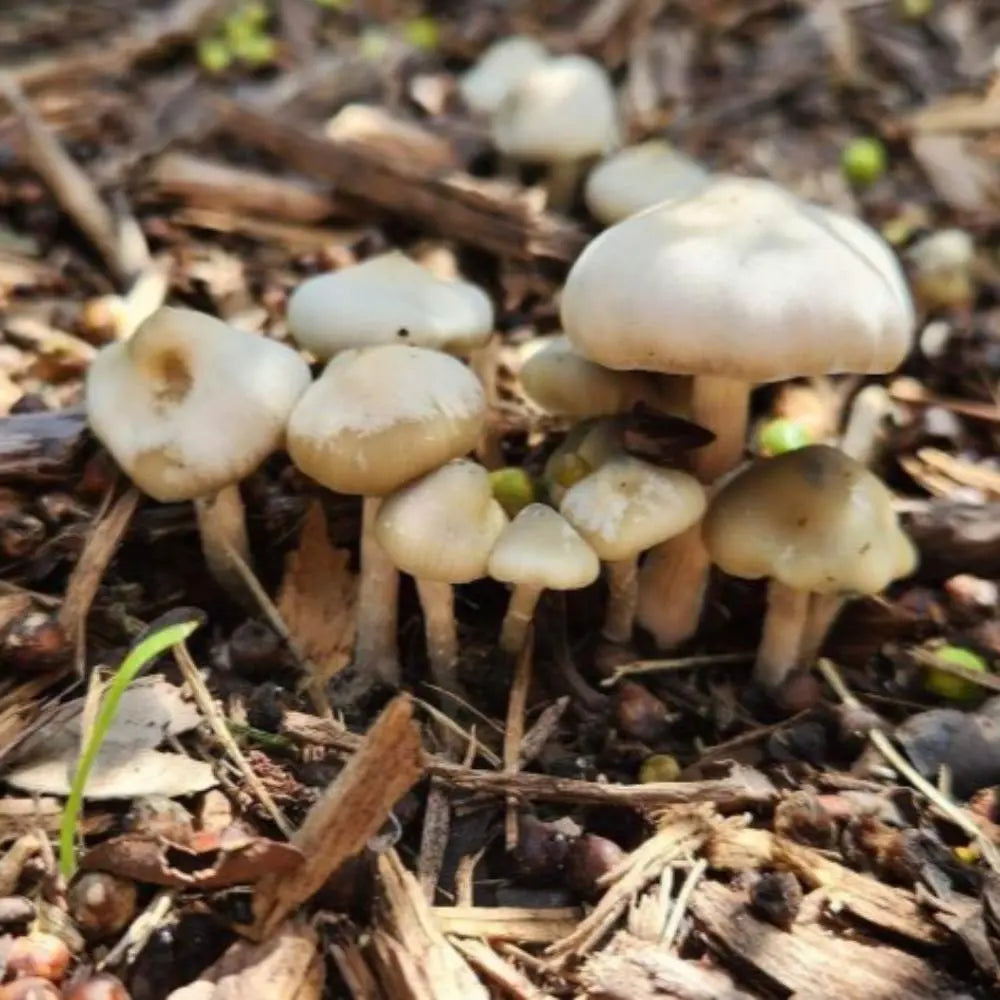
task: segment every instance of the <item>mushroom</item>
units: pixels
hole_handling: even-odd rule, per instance
[[[776,689],[794,667],[810,665],[838,609],[849,594],[877,594],[891,581],[910,574],[916,566],[916,550],[899,525],[890,494],[882,482],[863,466],[834,447],[813,445],[772,458],[759,459],[735,475],[714,497],[702,525],[705,543],[714,562],[727,574],[749,579],[769,578],[768,604],[754,677],[766,688]]]
[[[246,585],[232,559],[232,552],[249,564],[250,554],[238,482],[254,471],[269,454],[281,447],[290,413],[311,380],[306,361],[288,347],[193,310],[162,306],[142,323],[130,339],[106,346],[95,357],[86,378],[86,408],[91,429],[123,470],[142,491],[160,502],[194,501],[206,563],[215,580],[240,601],[246,598]]]
[[[971,236],[963,230],[952,228],[934,232],[916,241],[904,252],[911,269],[916,299],[925,309],[932,310],[969,306],[975,295],[975,247]]]
[[[550,58],[546,49],[538,40],[523,36],[513,36],[496,41],[485,50],[475,64],[461,76],[458,86],[459,92],[466,105],[473,113],[485,117],[494,113],[512,88],[530,71]]]
[[[690,418],[714,432],[715,442],[693,453],[695,473],[708,484],[736,466],[744,453],[749,393],[754,383],[839,372],[883,373],[898,365],[909,349],[914,319],[913,308],[901,270],[887,243],[858,220],[809,204],[765,180],[719,176],[687,197],[662,203],[612,226],[590,243],[571,269],[561,299],[563,329],[578,352],[606,367],[693,375]],[[709,564],[697,531],[671,541],[648,558],[641,574],[639,620],[664,648],[680,643],[696,631]]]
[[[558,506],[567,489],[598,468],[611,458],[623,454],[624,421],[619,417],[603,417],[584,420],[575,425],[548,458],[543,469],[542,480],[546,492],[552,503]]]
[[[493,495],[487,471],[472,460],[457,459],[402,488],[384,499],[375,520],[375,537],[396,566],[414,577],[425,618],[428,655],[432,677],[436,685],[454,693],[462,690],[457,675],[458,651],[457,628],[454,609],[453,585],[470,582],[486,575],[488,556],[508,520]]]
[[[591,214],[604,225],[611,225],[665,200],[687,197],[705,185],[709,178],[707,170],[663,140],[655,139],[619,150],[597,165],[588,175],[584,189],[584,199]]]
[[[308,278],[297,287],[288,301],[287,316],[288,328],[298,344],[324,362],[342,350],[391,343],[433,348],[459,354],[484,344],[493,330],[493,307],[484,290],[466,281],[440,279],[398,251],[391,251],[346,268]]]
[[[602,633],[610,642],[625,643],[631,640],[638,594],[637,567],[639,553],[696,525],[705,510],[705,491],[696,478],[682,471],[661,468],[631,456],[623,455],[609,460],[567,490],[560,504],[560,511],[606,564],[609,584],[609,599]]]
[[[396,644],[398,571],[376,541],[374,526],[382,496],[471,450],[483,426],[486,406],[479,380],[458,360],[428,349],[395,345],[384,345],[339,353],[297,404],[288,425],[288,450],[296,467],[329,489],[364,496],[361,543],[361,574],[355,659],[362,675],[395,686],[400,682]]]
[[[495,113],[492,122],[493,141],[501,153],[519,162],[547,164],[549,171],[547,185],[549,206],[562,210],[571,205],[582,169],[588,160],[608,153],[620,144],[620,124],[615,92],[606,70],[592,59],[578,55],[568,55],[546,61],[530,71],[509,91]]]
[[[563,591],[583,588],[594,582],[600,573],[599,560],[594,551],[559,513],[544,504],[532,503],[523,509],[502,531],[490,555],[487,568],[491,578],[513,585],[509,605],[501,627],[499,646],[504,653],[515,656],[520,652],[542,591],[548,589]]]

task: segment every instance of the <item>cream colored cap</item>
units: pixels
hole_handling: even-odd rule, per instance
[[[694,477],[682,471],[661,468],[631,456],[620,456],[610,460],[567,490],[560,505],[560,512],[605,562],[624,560],[684,531],[699,521],[706,504],[704,489]]]
[[[614,153],[590,171],[585,184],[584,199],[591,214],[605,225],[610,225],[668,199],[684,198],[705,185],[709,178],[707,170],[663,140],[650,140]]]
[[[496,41],[482,53],[475,65],[462,75],[459,81],[459,91],[465,103],[473,113],[486,116],[494,113],[511,89],[530,71],[549,58],[547,51],[540,42],[526,36],[513,36]]]
[[[417,578],[455,584],[466,583],[486,575],[488,556],[508,520],[493,496],[489,476],[485,469],[472,461],[461,459],[447,464],[392,494],[383,501],[375,520],[375,538],[399,569]]]
[[[620,143],[620,127],[615,93],[606,69],[585,56],[569,55],[548,60],[529,72],[508,93],[496,112],[492,124],[494,142],[501,152],[522,161],[544,163],[578,160],[606,154]]]
[[[704,539],[714,562],[731,575],[751,579],[771,577],[796,590],[823,593],[878,593],[892,580],[908,575],[916,568],[916,550],[899,525],[890,494],[882,482],[863,466],[831,446],[812,445],[771,458],[757,460],[734,477],[714,496],[703,524]]]
[[[297,467],[327,488],[344,493],[382,495],[474,448],[485,418],[486,402],[477,377],[457,359],[425,348],[385,345],[343,352],[333,359],[295,407],[288,425],[288,452]]]
[[[396,250],[345,268],[307,279],[294,290],[287,305],[287,326],[298,344],[323,361],[343,350],[392,343],[433,348],[459,353],[482,345],[493,331],[493,307],[485,291],[470,282],[440,279]]]
[[[888,245],[860,221],[805,203],[767,180],[720,176],[689,197],[661,204],[616,224],[592,241],[572,267],[561,297],[562,327],[577,351],[605,367],[722,376],[753,382],[838,372],[878,373],[894,369],[909,351],[914,325],[913,307],[903,275]]]
[[[270,453],[281,447],[289,414],[311,380],[307,364],[294,350],[259,335],[237,329],[211,316],[188,309],[161,307],[142,323],[130,339],[104,347],[94,359],[86,378],[86,407],[91,430],[140,489],[160,502],[181,501],[209,495],[250,475]]]
[[[598,556],[560,513],[543,504],[533,503],[525,507],[504,529],[489,556],[488,572],[493,579],[516,585],[526,585],[555,590],[570,590],[585,587],[597,580],[600,569]]]

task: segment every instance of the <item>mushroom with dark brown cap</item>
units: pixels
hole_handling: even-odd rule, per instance
[[[375,539],[375,519],[383,496],[472,449],[484,425],[486,405],[481,386],[471,371],[455,358],[426,348],[386,345],[339,353],[298,403],[288,423],[288,451],[297,468],[331,490],[364,496],[361,543],[361,568],[355,660],[362,675],[396,686],[400,681],[396,642],[398,571]]]
[[[720,175],[686,197],[666,201],[614,225],[590,243],[571,269],[561,299],[563,330],[579,353],[607,367],[692,375],[691,419],[715,433],[715,442],[693,453],[695,473],[708,484],[736,466],[744,453],[749,391],[755,383],[840,372],[881,373],[897,367],[909,349],[914,321],[913,307],[901,270],[887,243],[858,220],[806,203],[768,181]],[[650,556],[642,573],[639,619],[663,648],[682,642],[696,630],[709,565],[697,532],[689,532]]]
[[[917,562],[915,547],[900,528],[889,491],[869,470],[833,447],[813,445],[754,462],[727,482],[714,497],[702,525],[705,543],[714,562],[727,574],[749,579],[769,578],[768,604],[754,677],[766,688],[776,689],[792,669],[815,656],[835,610],[848,594],[876,594],[891,582],[912,572]]]
[[[90,427],[126,474],[145,493],[161,502],[194,501],[207,565],[212,574],[231,594],[242,599],[247,594],[243,578],[233,564],[232,554],[250,562],[244,511],[238,484],[282,445],[287,420],[310,380],[308,365],[290,348],[196,311],[163,306],[144,321],[129,340],[111,344],[100,351],[87,373],[86,406]]]

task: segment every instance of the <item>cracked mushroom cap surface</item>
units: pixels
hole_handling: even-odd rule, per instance
[[[910,348],[914,324],[913,306],[903,274],[892,251],[880,236],[856,219],[805,202],[768,181],[720,175],[687,197],[664,202],[612,226],[592,241],[573,265],[562,293],[561,316],[564,331],[577,351],[605,367],[727,377],[749,382],[766,382],[800,376],[842,372],[883,373],[897,367]]]
[[[424,348],[386,345],[341,353],[335,357],[297,403],[288,424],[287,449],[296,467],[329,489],[347,494],[382,495],[473,449],[485,419],[486,401],[478,378],[454,357]]]
[[[548,60],[549,55],[544,45],[535,39],[524,36],[511,36],[497,41],[484,50],[475,64],[459,80],[458,89],[464,101],[470,110],[480,115],[489,115],[495,112],[511,89],[531,70]]]
[[[307,364],[295,351],[268,338],[235,328],[214,317],[192,310],[162,306],[142,323],[130,339],[108,345],[99,352],[87,374],[85,396],[88,421],[94,433],[140,490],[161,502],[183,501],[209,495],[250,475],[269,454],[281,447],[290,413],[311,380]]]
[[[820,593],[878,593],[893,580],[909,575],[916,568],[917,554],[913,544],[900,527],[888,488],[869,470],[834,447],[815,445],[756,461],[737,474],[714,496],[703,523],[703,537],[714,562],[729,575],[750,579],[769,577],[797,590]]]
[[[516,585],[526,585],[555,590],[571,590],[586,587],[597,579],[601,568],[597,555],[564,517],[546,504],[532,503],[525,507],[503,530],[490,554],[487,567],[490,576],[499,581]]]
[[[567,490],[560,504],[560,512],[605,562],[625,560],[688,529],[702,517],[706,504],[704,487],[692,476],[679,470],[661,468],[631,456],[623,455],[609,460]]]
[[[344,350],[393,343],[461,353],[482,345],[492,333],[494,316],[491,300],[481,288],[466,281],[440,279],[399,251],[391,251],[336,271],[317,275],[304,280],[290,296],[287,311],[288,328],[297,343],[323,361]]]
[[[385,498],[375,519],[375,538],[399,569],[417,578],[454,584],[467,583],[485,576],[489,555],[507,521],[502,508],[493,496],[489,475],[483,467],[469,460],[460,459],[447,464]]]

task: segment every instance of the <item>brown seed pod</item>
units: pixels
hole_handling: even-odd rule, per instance
[[[106,973],[102,973],[74,984],[64,993],[63,1000],[131,1000],[130,995],[122,983],[115,977]]]
[[[59,937],[43,932],[35,932],[13,940],[7,956],[7,974],[17,977],[38,977],[58,984],[65,976],[71,960],[71,955],[67,946]]]
[[[136,910],[137,890],[134,882],[105,872],[94,871],[82,874],[71,887],[68,894],[69,912],[80,929],[88,938],[99,940],[118,935],[132,920]]]
[[[632,738],[653,745],[665,736],[667,728],[667,710],[663,702],[642,685],[631,682],[624,682],[619,686],[617,694],[616,713],[617,724],[622,733]]]
[[[10,983],[0,986],[0,1000],[62,1000],[62,995],[59,989],[50,981],[40,977],[31,976],[18,979]]]
[[[600,897],[604,891],[604,887],[599,883],[602,878],[624,859],[625,853],[619,845],[609,839],[589,833],[580,837],[570,846],[565,863],[565,876],[568,886],[585,900],[592,901]]]

